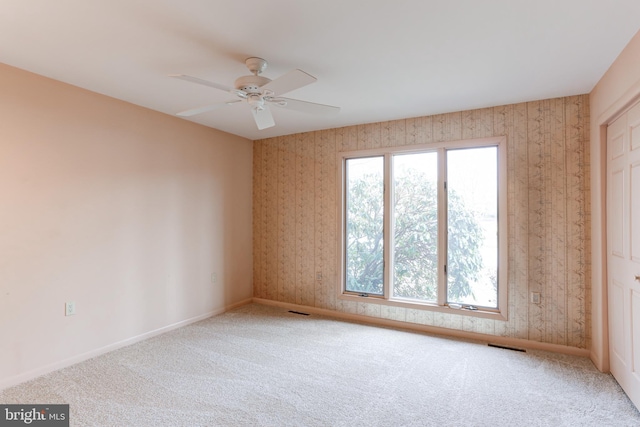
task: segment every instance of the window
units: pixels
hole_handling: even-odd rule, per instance
[[[342,186],[341,227],[342,233],[341,254],[342,276],[340,292],[342,298],[369,298],[380,303],[447,310],[454,308],[481,315],[500,315],[506,318],[506,143],[504,138],[488,138],[468,141],[341,153],[341,180]]]

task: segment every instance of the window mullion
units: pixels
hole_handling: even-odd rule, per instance
[[[447,255],[447,242],[448,238],[447,231],[447,213],[446,166],[446,151],[443,147],[438,150],[438,242],[438,264],[439,268],[438,275],[438,287],[437,304],[441,306],[445,305],[447,300],[447,277],[446,273]]]
[[[394,225],[392,209],[393,187],[392,182],[393,173],[392,166],[392,154],[388,153],[384,157],[384,229],[383,233],[384,243],[384,282],[383,286],[384,292],[384,296],[387,300],[392,297],[393,266],[392,248],[394,247],[393,240],[393,229]]]

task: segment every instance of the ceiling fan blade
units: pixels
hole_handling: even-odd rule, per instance
[[[234,100],[221,103],[213,104],[205,106],[195,108],[180,112],[175,114],[182,117],[187,117],[195,115],[214,110],[215,109],[231,105],[238,102],[240,102],[243,100]]]
[[[281,95],[294,90],[315,82],[316,78],[301,70],[296,69],[262,86],[261,89],[271,90],[276,95]]]
[[[275,105],[279,107],[312,114],[330,114],[340,112],[340,107],[330,106],[331,105],[320,104],[288,98],[279,97],[270,102],[271,105]]]
[[[235,93],[236,89],[224,85],[194,77],[182,74],[173,74],[168,76],[171,77],[176,78],[194,83],[211,87],[227,92]]]
[[[251,109],[254,119],[259,130],[260,130],[275,126],[275,123],[272,115],[270,111],[267,107],[263,107],[262,109],[254,108]]]

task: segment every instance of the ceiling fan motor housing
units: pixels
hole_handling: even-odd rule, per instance
[[[235,81],[234,85],[236,89],[241,90],[247,93],[260,93],[260,87],[270,82],[272,80],[263,76],[255,75],[249,75],[240,77]]]

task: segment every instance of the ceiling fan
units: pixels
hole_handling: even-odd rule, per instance
[[[233,88],[198,78],[182,74],[169,75],[172,77],[211,87],[234,94],[239,98],[224,102],[191,109],[177,113],[178,116],[188,117],[210,111],[218,108],[240,103],[244,101],[250,106],[256,124],[259,130],[275,126],[275,122],[268,105],[274,105],[278,107],[314,114],[334,113],[340,111],[338,107],[281,97],[281,95],[315,82],[316,78],[301,70],[295,69],[280,77],[273,80],[260,75],[267,68],[267,61],[261,58],[251,57],[244,60],[247,67],[253,75],[242,76],[235,80]]]

